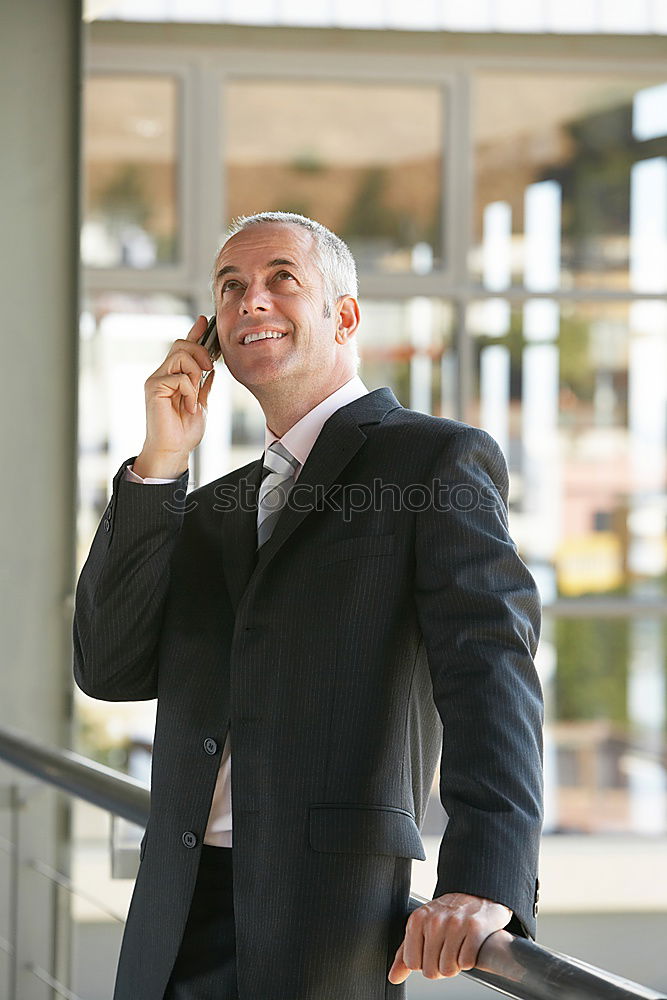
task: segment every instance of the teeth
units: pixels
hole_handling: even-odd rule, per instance
[[[254,333],[246,336],[243,341],[244,345],[257,340],[268,339],[279,339],[286,335],[285,333],[271,330],[266,330],[258,333]]]

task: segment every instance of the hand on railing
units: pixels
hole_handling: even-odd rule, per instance
[[[487,936],[479,949],[473,969],[461,969],[461,974],[518,1000],[667,1000],[664,994],[630,981],[571,957],[540,946],[530,939],[517,936],[503,929],[499,929]],[[409,901],[409,923],[413,916],[428,907],[431,901],[412,895]]]
[[[508,907],[489,899],[463,893],[451,892],[435,898],[414,910],[408,919],[404,938],[396,953],[388,978],[392,984],[404,983],[412,971],[421,970],[426,978],[433,979],[453,977],[463,970],[469,970],[476,966],[478,954],[484,942],[491,934],[507,925],[512,917],[512,912]]]

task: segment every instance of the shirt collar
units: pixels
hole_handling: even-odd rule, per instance
[[[369,391],[359,376],[355,375],[312,409],[279,438],[265,424],[265,451],[274,441],[279,440],[302,466],[305,462],[326,420],[340,408],[368,393]]]

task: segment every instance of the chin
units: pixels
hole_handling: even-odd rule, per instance
[[[263,387],[273,384],[288,373],[285,370],[285,365],[259,365],[255,368],[242,368],[231,372],[235,379],[252,391],[255,388],[261,389]]]

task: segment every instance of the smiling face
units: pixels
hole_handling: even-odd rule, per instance
[[[350,342],[358,321],[357,301],[346,295],[332,304],[331,315],[325,317],[326,298],[323,277],[315,261],[316,247],[314,236],[301,226],[278,223],[254,224],[231,237],[221,249],[215,266],[214,287],[218,335],[224,359],[233,376],[262,401],[263,391],[275,392],[281,385],[293,392],[297,382],[306,394],[323,390],[324,396],[355,374],[356,366]],[[356,321],[349,322],[352,312]]]

